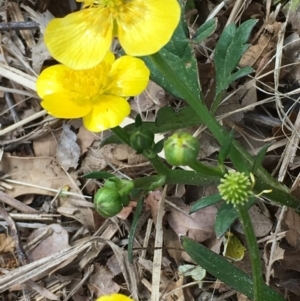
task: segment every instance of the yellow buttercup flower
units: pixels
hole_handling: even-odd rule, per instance
[[[107,295],[100,297],[97,299],[95,300],[98,301],[132,301],[134,300],[124,295],[120,294],[113,294],[111,295]]]
[[[112,40],[114,36],[118,37],[120,43],[125,52],[132,56],[143,56],[152,54],[160,50],[170,39],[179,22],[180,16],[180,7],[177,0],[76,0],[83,3],[84,9],[70,14],[63,18],[56,18],[51,21],[46,28],[44,38],[48,50],[55,59],[69,67],[75,69],[86,69],[91,68],[100,63],[111,46]]]
[[[93,68],[84,70],[75,70],[63,65],[56,65],[48,68],[43,71],[38,78],[36,83],[37,93],[42,99],[41,106],[52,115],[58,118],[64,118],[69,119],[82,117],[84,125],[87,129],[93,132],[97,132],[118,126],[130,112],[130,106],[126,98],[130,96],[135,96],[141,93],[146,87],[148,83],[150,74],[149,70],[142,60],[128,56],[124,56],[116,60],[112,53],[108,52],[102,62]]]

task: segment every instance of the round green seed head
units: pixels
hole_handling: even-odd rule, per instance
[[[252,185],[249,177],[244,173],[239,172],[235,171],[231,171],[224,176],[221,180],[221,184],[218,186],[219,192],[222,197],[222,199],[228,203],[232,203],[235,207],[238,204],[243,204],[248,201],[248,198],[253,195],[252,189]]]

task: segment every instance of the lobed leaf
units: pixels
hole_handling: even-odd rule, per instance
[[[245,70],[233,76],[232,75],[233,70],[236,68],[242,56],[249,46],[249,44],[245,44],[247,41],[253,28],[258,21],[252,19],[245,22],[237,28],[235,24],[231,24],[224,28],[222,33],[216,46],[215,55],[216,79],[216,95],[227,89],[233,80],[250,73],[250,69],[252,73],[252,68],[249,67]]]
[[[198,28],[193,37],[192,40],[193,43],[200,43],[206,39],[213,34],[216,29],[217,25],[217,19],[215,18],[207,21]]]

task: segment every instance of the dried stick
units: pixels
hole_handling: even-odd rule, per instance
[[[32,29],[39,29],[39,25],[37,22],[33,21],[27,21],[25,22],[14,22],[4,23],[0,23],[0,31],[21,30]]]

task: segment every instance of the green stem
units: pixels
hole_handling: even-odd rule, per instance
[[[214,176],[209,176],[199,173],[191,171],[180,170],[180,169],[176,170],[172,170],[167,167],[162,161],[163,160],[151,151],[146,151],[142,153],[150,162],[159,175],[166,176],[166,184],[178,184],[201,185],[205,185],[213,181],[217,182],[219,179],[219,174],[217,178],[214,174]],[[110,130],[121,140],[126,144],[130,146],[129,134],[123,129],[119,127],[115,127]],[[143,181],[139,182],[135,185],[144,185]],[[147,181],[149,184],[151,183]]]
[[[218,107],[222,100],[224,93],[222,92],[220,92],[215,98],[213,102],[213,104],[211,110],[211,114],[214,114],[216,111]]]
[[[110,129],[110,130],[121,140],[126,144],[129,146],[130,146],[130,135],[125,131],[124,130],[124,129],[118,126]]]
[[[154,168],[158,173],[162,175],[166,175],[171,171],[162,161],[153,151],[144,151],[143,154],[150,162]],[[130,136],[125,130],[118,126],[110,130],[123,142],[128,145],[131,146],[130,141]]]
[[[144,151],[143,154],[146,157],[157,172],[158,174],[168,176],[172,170],[165,165],[162,160],[157,154],[152,151]]]
[[[220,178],[224,176],[224,174],[219,167],[205,165],[195,159],[194,161],[189,162],[189,167],[193,169],[195,171],[199,173],[204,175],[211,176],[220,177]]]
[[[138,222],[141,215],[144,202],[144,194],[142,194],[139,199],[137,203],[136,209],[134,215],[132,224],[130,228],[128,240],[128,259],[130,263],[133,263],[133,250],[135,233],[137,228]]]
[[[149,57],[163,76],[180,94],[189,104],[195,111],[199,116],[202,121],[208,128],[212,132],[214,136],[221,145],[225,144],[226,140],[229,139],[229,135],[222,127],[213,116],[212,116],[201,98],[192,91],[186,85],[178,76],[168,64],[159,52],[149,56]],[[244,163],[244,159],[242,155],[232,146],[230,153],[231,160],[238,170],[246,172]]]
[[[243,205],[237,205],[236,208],[238,212],[240,219],[241,223],[242,223],[246,239],[249,252],[252,269],[253,288],[254,296],[254,301],[263,301],[264,293],[264,282],[260,257],[258,246],[252,223],[250,217],[249,213],[246,207],[242,204]]]
[[[202,121],[212,133],[221,146],[225,144],[227,139],[229,139],[229,135],[216,120],[214,116],[211,115],[200,95],[197,95],[192,91],[185,84],[172,69],[161,55],[159,52],[150,56],[149,57],[160,73],[164,76],[165,80],[169,82],[196,112]],[[274,179],[263,167],[259,167],[255,173],[259,180],[262,190],[272,189],[272,192],[266,197],[276,202],[294,208],[298,210],[300,206],[300,201],[289,194],[289,190]],[[235,167],[238,171],[247,173],[252,169],[253,163],[253,159],[240,145],[237,141],[233,140],[229,155],[229,156]],[[283,194],[285,198],[281,198]]]

